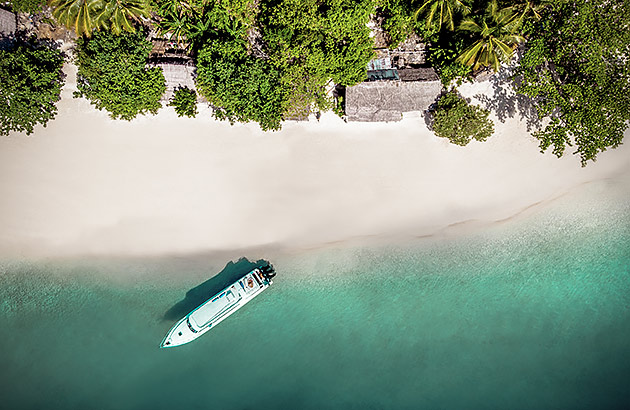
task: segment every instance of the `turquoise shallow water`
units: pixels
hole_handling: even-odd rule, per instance
[[[13,409],[435,409],[630,409],[630,208],[622,201],[594,202],[596,191],[590,190],[585,201],[555,205],[544,211],[463,236],[416,240],[405,245],[351,246],[285,255],[273,260],[279,273],[274,286],[200,340],[181,348],[161,350],[156,346],[174,321],[163,317],[190,290],[220,270],[227,261],[211,257],[131,260],[5,261],[0,264],[0,408]]]

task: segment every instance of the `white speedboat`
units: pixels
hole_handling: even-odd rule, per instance
[[[174,347],[191,342],[205,333],[239,309],[271,285],[275,272],[272,266],[268,265],[254,269],[209,299],[176,323],[164,338],[160,346],[161,348]]]

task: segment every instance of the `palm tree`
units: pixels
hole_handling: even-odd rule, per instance
[[[73,28],[78,36],[84,35],[90,37],[92,30],[100,28],[106,28],[111,30],[115,34],[120,34],[123,30],[134,32],[133,20],[138,21],[140,17],[148,15],[148,9],[145,0],[50,0],[50,4],[53,16],[58,22],[69,28]]]
[[[515,3],[512,7],[514,10],[524,16],[531,14],[535,19],[540,20],[542,17],[542,11],[547,5],[551,4],[551,0],[520,0]]]
[[[417,20],[419,16],[423,16],[426,23],[427,31],[435,24],[437,24],[438,31],[441,30],[442,24],[445,23],[450,30],[453,31],[455,27],[455,16],[456,12],[460,12],[465,15],[470,12],[470,6],[468,5],[466,0],[426,0],[418,10],[414,14],[415,19]]]
[[[160,3],[157,13],[160,17],[157,27],[161,35],[169,34],[171,39],[175,39],[179,43],[183,43],[185,39],[187,40],[191,33],[195,33],[199,27],[196,27],[199,23],[204,12],[204,8],[202,4],[187,1],[167,0]]]
[[[520,20],[515,17],[513,12],[510,8],[500,9],[495,0],[488,5],[485,15],[481,17],[480,23],[470,18],[463,21],[460,26],[461,30],[472,32],[478,39],[455,60],[476,70],[482,66],[491,67],[497,72],[501,63],[506,63],[511,60],[516,45],[524,40],[523,36],[516,32],[520,26]]]
[[[49,4],[52,8],[52,15],[58,22],[69,28],[73,28],[78,36],[85,35],[89,37],[93,29],[99,26],[97,19],[99,12],[103,7],[103,0],[51,0]]]
[[[531,16],[536,20],[540,20],[542,17],[542,10],[551,2],[548,0],[520,0],[510,7],[514,14],[514,16],[518,21],[519,26],[527,18]]]
[[[130,32],[135,32],[134,21],[139,22],[141,17],[146,17],[149,13],[147,5],[144,0],[108,0],[101,10],[97,18],[98,26],[110,29],[112,33],[119,34],[124,30]]]

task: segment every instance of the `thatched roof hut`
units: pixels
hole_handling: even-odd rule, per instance
[[[401,81],[434,81],[439,79],[437,74],[433,67],[420,67],[418,68],[411,68],[399,69],[398,72]]]
[[[442,89],[441,81],[408,82],[396,81],[381,81],[379,82],[365,82],[346,89],[345,109],[348,121],[378,122],[401,121],[403,112],[424,111],[435,102]]]

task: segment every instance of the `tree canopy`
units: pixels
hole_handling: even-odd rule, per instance
[[[484,141],[494,133],[494,125],[488,117],[490,112],[478,106],[470,106],[465,99],[460,96],[455,92],[449,92],[441,97],[438,101],[435,108],[432,112],[433,118],[433,130],[439,137],[448,138],[451,143],[458,145],[465,146],[473,139],[480,141]]]
[[[198,91],[215,107],[214,115],[218,118],[233,121],[256,121],[264,129],[275,130],[280,128],[283,119],[304,115],[312,108],[323,111],[333,105],[326,93],[327,85],[353,85],[365,79],[367,64],[374,54],[372,41],[366,25],[374,8],[373,0],[263,0],[257,1],[233,0],[229,2],[194,0],[199,1],[193,9],[185,9],[170,0],[155,0],[160,2],[161,18],[160,25],[164,32],[188,38],[196,58]]]
[[[141,29],[150,11],[152,24],[164,35],[188,45],[197,69],[197,90],[213,105],[215,117],[233,122],[257,122],[264,130],[278,130],[285,118],[304,118],[309,112],[340,108],[340,100],[332,101],[329,92],[334,85],[351,86],[366,79],[366,64],[375,56],[368,23],[373,15],[389,35],[391,48],[415,31],[427,42],[428,58],[447,88],[485,66],[497,71],[511,60],[519,43],[524,43],[522,57],[515,63],[517,92],[530,97],[544,126],[534,133],[543,152],[551,148],[554,154],[561,157],[568,147],[574,147],[584,166],[604,150],[621,145],[630,117],[630,0],[317,0],[49,0],[55,18],[77,31],[78,94],[86,97],[99,109],[107,109],[114,118],[130,119],[141,113],[156,113],[165,87],[159,68],[145,68],[150,46]],[[446,129],[462,126],[437,114],[450,110],[457,119],[478,118],[482,132],[462,138],[450,137],[456,144],[488,134],[487,116],[449,94],[441,99],[436,112],[437,130],[446,136]],[[34,56],[2,67],[13,76],[22,68],[24,76],[38,76],[25,65],[36,65]],[[36,10],[41,0],[9,0],[15,10]],[[193,94],[181,92],[174,101],[181,112],[192,108]],[[59,97],[41,92],[32,99],[33,106]],[[31,92],[26,88],[4,93],[14,99],[3,114],[16,105],[17,95]],[[10,111],[25,131],[33,128],[19,111]],[[50,109],[42,109],[38,122],[44,123],[54,115],[54,103]],[[42,78],[53,78],[49,64],[42,60]],[[5,74],[2,79],[5,91],[11,88]],[[53,91],[59,82],[47,81]],[[16,55],[27,52],[17,48]],[[469,133],[472,122],[464,127]]]
[[[116,34],[120,34],[122,31],[135,32],[135,27],[134,22],[139,22],[140,17],[146,17],[150,13],[145,0],[50,0],[50,5],[52,8],[52,15],[58,22],[71,29],[73,29],[78,36],[91,36],[93,30],[102,28],[107,29]]]
[[[534,26],[518,69],[519,93],[532,97],[540,117],[549,119],[549,123],[533,135],[539,139],[542,152],[553,146],[554,155],[562,156],[567,146],[575,146],[575,153],[580,156],[582,165],[596,158],[598,153],[620,145],[630,120],[630,28],[630,0],[597,1],[583,0],[561,1],[557,0]]]
[[[58,50],[33,38],[27,40],[19,36],[13,41],[9,42],[7,47],[0,48],[0,135],[5,135],[14,131],[24,131],[28,134],[32,133],[35,125],[40,124],[46,126],[47,122],[55,117],[57,110],[56,103],[60,98],[60,94],[63,83],[63,75],[61,70],[63,63],[62,53]]]
[[[77,91],[75,97],[86,97],[96,108],[108,110],[112,118],[131,120],[139,114],[156,113],[161,106],[160,99],[165,90],[165,80],[160,68],[145,68],[146,62],[152,46],[141,30],[134,33],[123,33],[117,36],[108,31],[96,31],[91,38],[84,37],[78,38],[76,62],[78,66],[77,81]]]
[[[304,106],[314,105],[316,110],[325,110],[332,106],[325,93],[329,80],[338,85],[351,86],[366,79],[366,64],[374,57],[373,42],[369,36],[369,30],[366,25],[374,8],[372,0],[285,0],[279,1],[261,0],[259,18],[262,40],[267,45],[264,50],[269,59],[269,63],[280,72],[282,86],[290,92],[286,96],[290,98],[286,107],[289,113],[299,111]]]
[[[205,96],[214,108],[213,114],[216,118],[233,122],[246,122],[253,121],[258,122],[262,130],[278,130],[281,126],[282,116],[287,97],[280,81],[280,72],[267,61],[247,54],[245,41],[235,39],[230,42],[210,42],[199,51],[197,58],[197,86],[200,93]]]
[[[476,18],[465,18],[460,25],[460,29],[472,33],[475,42],[470,46],[458,57],[457,61],[465,65],[470,66],[475,70],[481,67],[492,67],[494,71],[498,71],[501,63],[508,63],[512,58],[517,44],[524,41],[524,37],[518,33],[521,21],[511,8],[499,8],[498,2],[494,0],[489,3],[485,13]]]
[[[455,24],[458,14],[463,15],[470,13],[471,8],[467,0],[425,0],[423,4],[416,10],[415,15],[416,19],[423,18],[426,25],[426,29],[429,30],[435,27],[439,31],[443,26],[452,31],[455,29]]]

